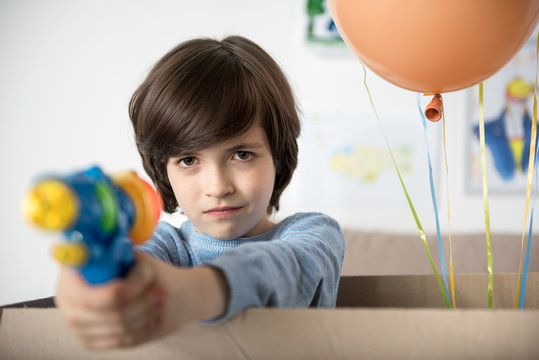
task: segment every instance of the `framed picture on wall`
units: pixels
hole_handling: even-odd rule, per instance
[[[307,0],[305,3],[305,12],[307,20],[305,29],[307,42],[312,45],[320,46],[329,48],[346,49],[344,41],[340,35],[333,20],[327,4],[327,0]]]
[[[505,193],[526,192],[526,187],[531,135],[533,102],[536,72],[536,56],[537,34],[536,32],[515,57],[495,75],[484,82],[484,103],[487,180],[489,193]],[[482,192],[482,177],[479,135],[479,100],[478,85],[468,90],[468,125],[466,129],[467,147],[466,156],[467,172],[466,187],[469,192]]]

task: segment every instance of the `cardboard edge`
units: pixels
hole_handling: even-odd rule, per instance
[[[89,352],[80,348],[64,323],[57,309],[5,309],[5,318],[0,329],[0,357],[14,359],[39,358],[70,359],[133,359],[162,358],[202,359],[243,359],[260,358],[271,359],[394,358],[424,359],[439,358],[472,358],[481,359],[504,358],[535,358],[539,352],[539,343],[535,335],[539,332],[539,310],[518,311],[506,309],[493,310],[483,309],[473,309],[449,310],[445,309],[351,308],[333,309],[251,309],[240,313],[229,321],[215,326],[192,324],[165,338],[134,348],[100,352]]]

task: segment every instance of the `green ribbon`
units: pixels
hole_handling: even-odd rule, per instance
[[[411,211],[418,229],[430,263],[434,272],[436,278],[445,303],[447,308],[450,308],[449,299],[445,291],[444,286],[437,271],[431,256],[428,246],[423,228],[414,207],[407,190],[396,162],[388,140],[373,102],[371,94],[366,82],[367,73],[364,64],[362,64],[364,75],[364,85],[368,94],[370,102],[375,114],[380,129],[382,133],[394,166]]]
[[[480,142],[481,156],[482,178],[484,206],[485,220],[485,227],[487,246],[487,261],[488,283],[488,308],[491,309],[493,304],[492,302],[493,288],[493,269],[492,248],[491,239],[490,222],[488,198],[487,174],[486,169],[486,158],[485,141],[484,118],[483,81],[479,85],[479,128]]]

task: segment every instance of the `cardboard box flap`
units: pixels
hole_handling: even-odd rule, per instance
[[[434,275],[396,275],[394,276],[349,276],[341,278],[337,303],[337,307],[394,307],[417,308],[444,308],[445,304],[437,281]],[[488,308],[488,276],[484,274],[455,274],[455,297],[457,308]],[[518,277],[518,274],[493,274],[493,307],[498,308],[514,308]],[[539,308],[539,273],[528,273],[524,308]]]

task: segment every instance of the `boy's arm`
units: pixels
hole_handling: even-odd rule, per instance
[[[143,254],[137,254],[137,263],[126,279],[116,280],[101,286],[89,286],[78,273],[66,268],[61,271],[56,299],[57,304],[64,318],[82,345],[87,348],[98,349],[136,345],[174,330],[189,322],[214,318],[222,314],[225,310],[228,297],[228,288],[221,271],[208,267],[186,268],[175,267]]]
[[[291,308],[315,306],[320,307],[335,307],[338,287],[345,247],[345,239],[339,224],[331,218],[322,214],[308,213],[297,216],[294,222],[287,226],[287,230],[279,234],[277,239],[244,244],[227,252],[209,264],[221,270],[226,277],[229,288],[229,299],[226,311],[222,316],[210,322],[214,323],[227,319],[239,311],[251,307],[284,307]]]

